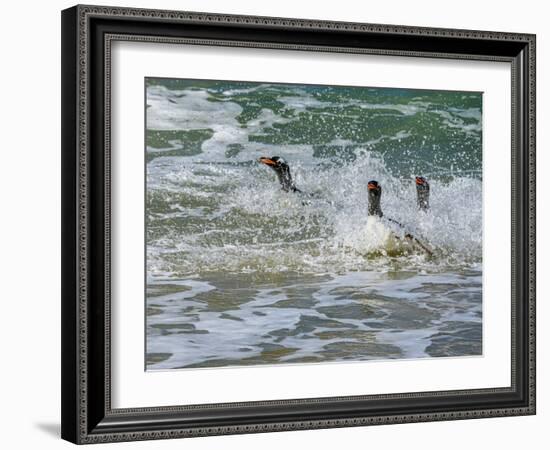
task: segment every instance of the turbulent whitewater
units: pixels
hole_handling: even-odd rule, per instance
[[[148,370],[200,367],[348,361],[482,355],[482,102],[480,93],[157,79],[147,79],[146,100],[146,362]],[[416,246],[404,245],[404,230],[385,221],[367,217],[367,182],[375,178],[383,187],[381,204],[385,215],[402,223],[407,232],[419,237],[434,250],[432,256]],[[304,195],[283,192],[272,169],[258,163],[258,157],[280,155],[289,163],[294,181]],[[431,186],[430,210],[422,213],[416,206],[415,175],[425,175]]]

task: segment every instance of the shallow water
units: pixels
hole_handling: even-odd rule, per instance
[[[474,93],[349,88],[149,79],[147,91],[147,368],[151,369],[476,355],[482,354],[481,96]],[[272,170],[256,161],[261,156],[280,155],[288,161],[297,186],[308,194],[298,195],[283,193]],[[404,230],[383,219],[367,219],[367,183],[376,178],[383,186],[382,205],[385,215],[404,224]],[[430,212],[417,211],[413,175],[428,176],[431,186]],[[433,256],[402,239],[405,231],[421,238],[433,251]]]

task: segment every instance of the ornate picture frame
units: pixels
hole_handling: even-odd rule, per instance
[[[447,420],[535,414],[535,35],[526,34],[244,16],[79,5],[62,12],[62,438],[78,444],[153,439]],[[111,137],[111,45],[119,41],[272,49],[428,58],[507,62],[511,67],[512,106],[511,129],[512,168],[510,191],[512,207],[510,213],[512,231],[511,336],[511,386],[475,389],[289,399],[263,401],[145,407],[118,409],[112,407],[112,375],[111,334],[115,325],[111,321]]]

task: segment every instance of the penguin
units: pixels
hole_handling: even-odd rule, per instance
[[[417,196],[417,204],[419,209],[423,211],[429,211],[429,206],[430,186],[428,182],[425,177],[420,176],[416,176],[415,179],[416,188]]]
[[[281,187],[283,191],[288,192],[301,193],[302,191],[296,187],[291,175],[290,168],[288,164],[285,159],[279,156],[275,156],[271,157],[260,157],[259,162],[268,166],[272,168],[275,172],[279,180]]]

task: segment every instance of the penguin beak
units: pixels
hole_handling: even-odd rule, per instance
[[[420,186],[427,185],[427,182],[425,178],[416,176],[418,177],[415,178],[416,184],[417,185],[422,185]]]
[[[376,183],[369,182],[367,187],[369,191],[373,190],[377,190],[379,189],[379,185]]]
[[[259,157],[259,162],[269,166],[275,166],[276,164],[276,162],[271,159],[267,157],[261,157],[260,159]]]

